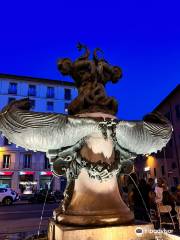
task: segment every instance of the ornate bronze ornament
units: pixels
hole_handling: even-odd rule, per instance
[[[162,149],[167,143],[171,137],[172,127],[168,120],[157,113],[148,115],[141,121],[119,121],[114,115],[117,111],[117,104],[116,100],[106,95],[104,86],[109,80],[113,83],[117,82],[122,75],[121,69],[110,65],[104,58],[97,58],[97,52],[100,49],[95,49],[93,53],[93,59],[89,60],[90,52],[86,46],[78,45],[79,49],[85,49],[85,53],[74,62],[67,58],[61,59],[58,63],[58,67],[62,74],[72,76],[78,89],[78,94],[77,98],[73,100],[69,107],[69,111],[70,115],[43,113],[29,111],[30,103],[29,99],[24,99],[12,102],[1,111],[0,116],[0,131],[12,142],[29,150],[46,152],[51,161],[52,170],[56,176],[66,175],[67,179],[67,185],[63,201],[54,216],[58,223],[76,225],[91,225],[95,226],[100,225],[127,224],[133,221],[133,215],[128,208],[123,202],[118,191],[117,179],[117,175],[124,172],[129,172],[132,170],[133,160],[138,154],[150,154]]]
[[[119,67],[110,65],[104,58],[98,58],[97,53],[98,51],[102,52],[100,48],[95,49],[93,53],[93,59],[91,60],[89,59],[90,55],[90,50],[85,46],[79,43],[78,48],[81,51],[84,47],[85,53],[74,62],[67,58],[62,59],[58,61],[58,67],[63,75],[70,75],[74,79],[76,86],[78,90],[78,97],[73,100],[68,109],[70,115],[72,115],[86,112],[103,112],[111,114],[116,114],[118,109],[117,101],[113,98],[107,96],[104,88],[107,82],[117,83],[118,79],[122,77],[122,72]]]

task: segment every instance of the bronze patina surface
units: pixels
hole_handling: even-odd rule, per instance
[[[111,65],[103,58],[98,58],[97,53],[101,49],[95,49],[93,53],[93,59],[89,60],[90,52],[87,47],[79,44],[79,49],[85,49],[85,54],[79,58],[74,62],[67,58],[59,60],[58,67],[62,74],[71,76],[74,80],[78,90],[78,96],[73,100],[68,109],[70,115],[34,112],[29,111],[30,103],[29,99],[24,99],[12,102],[1,111],[0,116],[0,131],[12,142],[19,146],[32,150],[45,152],[50,159],[53,173],[57,176],[65,175],[67,178],[67,186],[64,194],[64,198],[59,207],[54,213],[54,218],[57,223],[69,225],[97,226],[110,225],[126,225],[133,222],[134,216],[122,200],[118,189],[117,178],[121,173],[129,173],[133,168],[133,159],[139,154],[150,154],[162,149],[170,139],[172,131],[172,127],[168,120],[157,113],[147,115],[143,121],[123,121],[119,120],[114,116],[117,111],[117,102],[113,97],[108,97],[105,91],[105,84],[109,81],[113,83],[117,82],[122,75],[121,68]]]
[[[89,59],[90,55],[89,49],[85,46],[81,44],[78,44],[78,49],[80,50],[85,49],[85,53],[74,62],[70,59],[66,58],[59,60],[58,65],[59,69],[63,75],[70,75],[74,80],[76,86],[78,90],[78,95],[71,103],[68,108],[70,114],[75,115],[73,114],[92,112],[101,112],[113,114],[116,114],[118,109],[118,104],[116,100],[112,97],[107,96],[106,92],[104,87],[108,81],[115,83],[122,77],[122,72],[119,67],[110,65],[104,58],[98,58],[97,51],[102,52],[100,48],[96,48],[93,53],[93,61]]]

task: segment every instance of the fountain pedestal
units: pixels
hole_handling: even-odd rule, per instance
[[[61,211],[61,207],[56,209],[54,213],[55,221],[51,220],[49,226],[49,240],[66,240],[81,239],[86,240],[102,239],[109,239],[113,236],[112,240],[121,239],[120,237],[123,233],[125,226],[133,223],[134,219],[134,215],[123,201],[119,191],[117,179],[117,175],[114,174],[101,182],[96,176],[94,179],[90,173],[90,169],[84,167],[80,171],[78,178],[74,180],[73,188],[71,197],[69,200],[64,212]],[[81,150],[81,156],[86,159],[86,161],[92,164],[98,164],[100,158],[102,163],[105,162],[110,165],[114,163],[115,159],[115,153],[113,149],[112,141],[108,141],[97,137],[95,142],[93,139],[83,146]],[[123,227],[111,227],[115,225],[124,225]],[[96,150],[98,142],[102,142],[98,146],[98,154]],[[131,229],[132,232],[135,231]],[[88,143],[91,147],[88,146]],[[128,236],[128,229],[127,234]]]
[[[125,226],[120,226],[98,227],[89,228],[85,227],[76,227],[64,226],[56,223],[52,220],[50,220],[48,232],[48,240],[133,240],[142,239],[151,240],[155,239],[155,237],[153,231],[154,228],[152,224],[145,224]]]
[[[79,178],[75,180],[75,184],[73,193],[72,198],[66,212],[62,214],[58,214],[58,208],[57,211],[57,222],[62,224],[84,226],[99,226],[119,224],[124,225],[130,224],[134,221],[134,216],[127,206],[121,198],[118,187],[116,175],[110,178],[103,182],[99,182],[97,179],[93,179],[88,176],[86,169],[82,169],[78,177]]]

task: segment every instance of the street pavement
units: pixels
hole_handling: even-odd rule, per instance
[[[22,233],[26,232],[37,233],[42,211],[43,205],[44,204],[13,204],[15,205],[7,206],[0,206],[0,240],[13,239],[20,239],[22,238],[9,237],[18,234],[16,233],[20,233],[17,235],[22,235]],[[52,215],[54,209],[58,207],[57,203],[53,204],[47,203],[45,206],[43,217],[42,219],[41,230],[47,230],[48,222],[49,219]]]

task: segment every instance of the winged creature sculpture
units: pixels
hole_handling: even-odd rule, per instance
[[[68,115],[33,112],[29,111],[30,106],[30,102],[28,98],[11,102],[8,106],[4,108],[0,114],[0,130],[9,140],[17,145],[29,150],[45,152],[51,154],[56,150],[63,156],[68,155],[70,151],[75,151],[80,150],[83,145],[94,135],[104,139],[104,141],[112,141],[114,147],[120,150],[120,159],[124,161],[135,158],[139,154],[148,154],[155,153],[166,145],[170,138],[172,131],[172,127],[167,119],[157,113],[145,117],[143,121],[120,121],[115,118],[91,117],[81,117]]]
[[[69,107],[69,115],[35,112],[29,111],[30,107],[30,102],[28,98],[12,102],[1,111],[0,116],[0,130],[7,139],[17,145],[29,150],[45,152],[51,160],[52,170],[55,175],[67,174],[68,182],[65,194],[65,198],[62,205],[61,211],[65,213],[72,197],[75,181],[78,177],[82,169],[86,169],[90,178],[96,179],[101,182],[111,178],[121,172],[127,170],[126,165],[131,166],[131,162],[138,154],[150,154],[158,151],[165,147],[171,136],[172,131],[172,127],[168,120],[157,113],[149,114],[141,121],[123,121],[119,120],[114,116],[117,111],[117,103],[114,98],[106,96],[104,86],[109,81],[115,83],[122,75],[121,69],[115,66],[111,66],[103,59],[98,59],[97,54],[98,48],[94,52],[94,57],[92,61],[88,59],[90,54],[89,50],[82,45],[78,45],[80,50],[85,48],[85,54],[74,62],[67,58],[61,59],[58,63],[58,67],[63,75],[71,75],[73,78],[78,89],[78,94],[77,98],[73,100]],[[132,219],[131,215],[128,219]]]
[[[149,115],[144,118],[144,121],[121,121],[114,119],[98,117],[100,118],[71,116],[61,114],[33,112],[29,111],[30,105],[30,100],[27,98],[11,102],[8,106],[4,108],[0,114],[0,131],[12,142],[19,146],[35,151],[47,152],[54,149],[61,149],[78,145],[81,141],[85,142],[92,134],[97,134],[105,139],[111,138],[113,142],[123,149],[130,153],[135,157],[139,154],[150,154],[159,150],[166,146],[167,142],[168,142],[172,132],[172,127],[168,120],[158,113]]]

